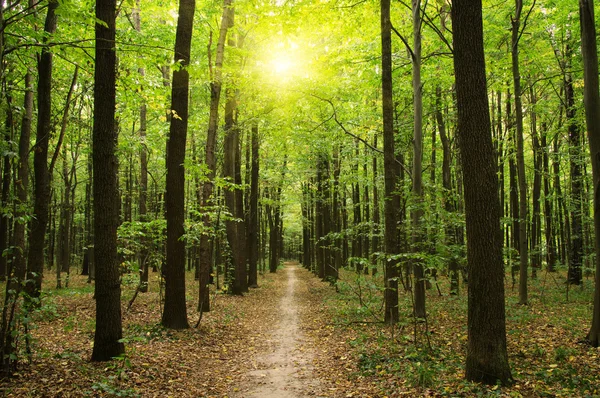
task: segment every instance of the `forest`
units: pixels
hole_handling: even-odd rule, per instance
[[[600,93],[594,0],[303,0],[0,0],[0,360],[0,392],[7,397],[488,397],[598,397],[600,391]]]

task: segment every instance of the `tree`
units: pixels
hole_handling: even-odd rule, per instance
[[[511,42],[512,69],[515,101],[516,125],[516,149],[517,169],[519,192],[519,243],[518,247],[520,259],[519,286],[519,292],[520,304],[526,305],[528,301],[527,280],[528,255],[527,220],[528,220],[527,187],[524,156],[523,121],[521,86],[521,80],[519,64],[519,43],[522,33],[520,28],[521,24],[521,16],[523,5],[522,0],[515,0],[516,8],[515,15],[512,19]]]
[[[107,361],[124,353],[125,349],[122,339],[121,298],[120,278],[117,248],[117,230],[119,223],[119,197],[117,177],[118,171],[118,163],[115,153],[117,138],[115,119],[116,67],[115,34],[116,0],[96,0],[96,15],[95,34],[96,38],[94,88],[93,156],[94,224],[96,281],[95,287],[96,309],[96,325],[92,361]]]
[[[385,186],[384,209],[384,235],[386,256],[391,256],[398,253],[397,211],[399,209],[396,190],[396,158],[395,153],[393,116],[394,108],[393,104],[392,69],[391,25],[390,14],[390,0],[381,0],[381,29],[382,51],[382,105],[384,152],[384,176]],[[385,289],[384,293],[385,305],[385,323],[394,324],[398,321],[398,261],[388,258],[385,264]]]
[[[166,282],[165,301],[161,322],[163,326],[175,329],[189,328],[186,310],[185,287],[185,245],[184,236],[185,206],[185,173],[184,166],[189,107],[189,73],[187,68],[189,64],[195,6],[195,0],[180,0],[179,7],[179,13],[175,43],[175,62],[179,67],[173,72],[172,91],[172,98],[170,130],[167,145],[166,208],[167,230],[167,253],[166,268],[164,272]]]
[[[257,264],[258,258],[258,237],[260,230],[258,221],[259,173],[260,162],[259,153],[259,149],[258,124],[253,124],[251,132],[251,170],[250,183],[249,212],[247,229],[248,259],[249,268],[248,273],[248,287],[258,287],[258,282]]]
[[[26,290],[29,297],[34,298],[39,298],[43,278],[44,260],[45,238],[48,219],[48,209],[50,198],[50,178],[48,170],[48,145],[51,132],[51,123],[52,111],[51,107],[52,81],[52,53],[48,47],[43,47],[38,64],[38,85],[37,90],[38,118],[36,134],[36,143],[33,150],[34,156],[34,191],[34,203],[33,214],[34,220],[29,235],[29,248],[27,265],[28,269]],[[55,33],[57,21],[56,10],[58,6],[58,0],[49,0],[44,28],[44,32],[48,35]]]
[[[223,0],[223,11],[216,50],[214,70],[209,56],[209,65],[211,81],[210,86],[210,107],[205,152],[205,165],[207,169],[206,179],[203,185],[202,194],[203,222],[206,230],[211,230],[211,219],[208,207],[213,203],[213,195],[216,166],[216,159],[215,155],[219,116],[219,107],[222,84],[222,71],[226,39],[228,30],[232,22],[233,10],[232,6],[233,0]],[[199,248],[199,266],[200,270],[199,285],[199,302],[198,307],[201,312],[210,312],[210,304],[208,287],[213,259],[210,238],[207,232],[201,236]],[[212,51],[210,43],[207,51]]]
[[[587,335],[587,339],[593,347],[600,347],[600,96],[598,76],[598,63],[597,46],[593,0],[579,0],[580,23],[584,72],[584,99],[586,120],[592,165],[594,194],[594,214],[596,266],[595,271],[595,287],[592,323]]]
[[[468,308],[468,340],[466,366],[466,379],[479,382],[511,384],[512,378],[508,362],[506,345],[504,289],[504,268],[502,256],[502,236],[500,228],[501,210],[499,206],[496,165],[491,136],[491,126],[488,103],[483,44],[482,0],[454,0],[452,10],[454,51],[454,66],[458,115],[458,139],[463,169],[467,240],[467,256],[469,279]]]
[[[420,0],[412,0],[413,30],[413,42],[412,63],[413,75],[412,79],[413,87],[414,114],[413,157],[413,179],[412,192],[417,203],[411,215],[412,219],[413,237],[413,250],[417,252],[423,249],[422,245],[423,241],[423,234],[421,230],[421,221],[423,217],[423,204],[424,200],[423,195],[422,172],[423,136],[423,98],[421,76],[421,15]],[[426,318],[425,295],[425,279],[422,261],[414,259],[415,293],[414,316],[418,318]]]
[[[569,255],[569,265],[567,277],[567,283],[571,284],[578,285],[582,282],[582,269],[584,250],[584,238],[582,206],[583,198],[583,183],[581,155],[581,143],[582,133],[580,130],[580,123],[577,119],[577,109],[575,103],[575,93],[573,79],[571,71],[571,65],[572,51],[570,43],[567,43],[565,54],[565,70],[564,82],[565,104],[566,109],[565,112],[568,135],[569,166],[571,191],[570,221],[570,238],[568,243]]]
[[[139,208],[139,220],[147,223],[148,178],[148,149],[146,140],[147,130],[147,107],[145,102],[140,105],[139,114],[140,122],[139,135],[141,144],[140,151],[140,165]],[[138,291],[147,293],[148,289],[149,263],[148,265],[149,250],[146,243],[140,253],[139,265],[140,281]],[[136,0],[136,4],[133,13],[134,27],[137,32],[141,32],[141,15],[140,4],[141,0]],[[145,76],[145,68],[139,68],[138,72],[141,77]]]

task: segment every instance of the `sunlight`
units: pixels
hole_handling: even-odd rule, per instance
[[[288,38],[279,38],[278,40],[264,43],[256,61],[256,73],[261,75],[271,84],[282,87],[298,83],[309,78],[311,64],[310,59],[303,50],[302,43],[298,42],[296,37],[294,40]]]
[[[272,66],[275,73],[279,75],[285,75],[289,73],[293,69],[294,65],[292,61],[288,56],[280,54],[272,60]]]

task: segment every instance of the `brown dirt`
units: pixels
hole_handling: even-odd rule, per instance
[[[313,378],[313,370],[312,361],[314,354],[314,350],[310,343],[305,337],[300,327],[302,314],[308,312],[306,301],[300,300],[308,289],[307,277],[311,278],[307,271],[301,268],[297,264],[287,263],[283,273],[287,282],[275,284],[273,293],[278,298],[279,304],[274,310],[274,314],[277,321],[270,324],[267,336],[268,348],[265,353],[256,358],[256,369],[248,373],[248,379],[243,393],[239,394],[240,397],[274,398],[285,397],[302,397],[314,394],[314,388],[318,386],[318,381]]]

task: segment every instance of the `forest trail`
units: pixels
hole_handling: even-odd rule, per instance
[[[312,278],[309,272],[300,267],[298,263],[286,263],[282,273],[288,281],[276,284],[274,293],[278,298],[279,302],[277,307],[273,309],[274,314],[273,321],[268,326],[269,330],[267,337],[269,348],[266,353],[256,358],[256,369],[248,373],[248,385],[244,388],[245,392],[236,396],[251,398],[281,398],[285,397],[296,398],[314,395],[313,388],[318,386],[318,382],[313,376],[312,360],[314,355],[314,350],[310,345],[309,340],[305,338],[300,326],[302,322],[302,314],[308,310],[306,302],[300,299],[308,288],[307,279]]]

